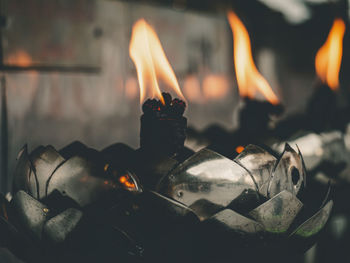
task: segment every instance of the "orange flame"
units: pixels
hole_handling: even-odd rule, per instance
[[[140,89],[140,102],[142,103],[146,96],[146,87],[150,86],[149,95],[153,98],[157,96],[164,105],[164,101],[159,87],[158,78],[160,78],[175,91],[180,98],[184,99],[174,72],[165,54],[159,39],[155,31],[144,19],[140,19],[133,26],[131,39],[129,47],[129,54],[136,67]]]
[[[268,101],[273,104],[277,104],[280,102],[268,83],[264,78],[258,71],[254,63],[252,56],[250,40],[249,35],[244,25],[238,17],[234,12],[230,11],[227,16],[231,27],[234,38],[234,61],[236,74],[240,95],[244,97],[254,98],[256,92],[258,91],[263,94]]]
[[[345,24],[343,20],[339,18],[334,20],[333,24],[326,41],[322,47],[318,51],[315,58],[315,64],[316,72],[322,82],[326,83],[333,90],[337,90],[339,86],[339,74],[341,63],[342,58],[343,42],[342,44],[345,31]]]

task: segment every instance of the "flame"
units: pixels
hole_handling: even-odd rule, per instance
[[[244,25],[234,12],[230,11],[227,16],[231,27],[234,38],[234,61],[236,74],[240,95],[244,97],[254,98],[256,92],[258,91],[263,94],[268,101],[273,104],[277,104],[280,102],[268,83],[264,78],[258,71],[255,65],[252,57],[250,40],[249,35]]]
[[[161,79],[175,91],[180,98],[184,99],[174,72],[169,63],[156,32],[144,19],[140,19],[133,26],[131,39],[129,47],[129,54],[136,67],[140,89],[140,101],[143,102],[146,96],[146,87],[150,87],[149,95],[154,98],[155,97],[159,98],[164,105],[164,101],[159,87],[158,78]]]
[[[343,42],[342,44],[345,31],[345,24],[343,20],[339,18],[334,20],[333,24],[326,41],[322,47],[318,51],[315,58],[315,64],[316,72],[321,81],[325,83],[333,90],[337,90],[339,86],[339,74],[341,63],[342,58]]]

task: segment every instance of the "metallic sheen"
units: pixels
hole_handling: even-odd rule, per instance
[[[201,220],[203,220],[211,216],[220,209],[230,204],[235,198],[240,197],[245,194],[247,190],[251,190],[257,193],[257,187],[251,176],[246,170],[236,163],[217,153],[207,149],[203,149],[192,156],[173,170],[169,175],[162,179],[158,187],[158,191],[186,205],[194,210]]]

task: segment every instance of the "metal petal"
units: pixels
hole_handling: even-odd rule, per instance
[[[296,229],[291,235],[292,236],[296,236],[304,238],[309,238],[315,235],[321,231],[325,225],[328,220],[329,217],[333,206],[333,202],[331,199],[326,205],[310,218],[307,220]]]
[[[65,162],[56,170],[48,182],[47,185],[46,197],[47,196],[56,189],[62,194],[68,196],[78,203],[80,206],[84,206],[98,199],[102,193],[108,190],[116,187],[112,181],[105,180],[97,176],[93,169],[91,164],[83,158],[78,156],[74,156]]]
[[[299,212],[303,205],[295,196],[288,191],[284,190],[263,204],[251,211],[249,214],[251,216],[258,222],[264,226],[266,231],[274,233],[285,233]]]
[[[192,208],[202,220],[207,218],[219,210],[208,211],[203,205],[199,206],[195,204],[202,203],[210,204],[210,210],[213,206],[219,208],[225,207],[231,203],[235,198],[240,197],[246,193],[248,189],[254,190],[258,196],[257,187],[249,173],[238,164],[217,153],[207,149],[203,149],[192,156],[174,169],[171,173],[161,180],[157,188],[159,192],[180,202]]]
[[[197,223],[199,222],[198,218],[192,210],[186,206],[176,201],[162,195],[156,192],[150,191],[145,191],[142,195],[138,195],[138,200],[137,204],[142,212],[141,220],[142,222],[143,218],[152,218],[150,221],[155,222],[159,220],[164,222],[158,224],[166,225],[170,225],[174,223],[189,222]],[[166,217],[166,222],[163,221]]]
[[[23,263],[23,261],[18,258],[17,257],[14,253],[9,250],[9,249],[1,247],[0,250],[0,262],[9,263]],[[23,256],[22,254],[21,256]]]
[[[32,164],[34,165],[35,171],[36,176],[38,184],[38,191],[30,193],[36,198],[40,199],[45,197],[46,185],[47,181],[52,175],[55,171],[65,160],[51,145],[39,149],[41,150],[31,157]],[[39,196],[36,196],[38,192]]]
[[[22,190],[28,191],[28,179],[31,169],[30,170],[30,165],[27,147],[25,144],[18,154],[17,158],[17,162],[14,173],[14,189],[15,191]],[[36,192],[36,183],[34,186]]]
[[[263,226],[257,222],[253,220],[243,216],[230,209],[225,209],[216,214],[205,221],[206,222],[214,222],[222,227],[226,228],[230,231],[233,231],[239,233],[247,233],[252,234],[263,231]]]
[[[73,208],[70,208],[47,221],[44,227],[44,233],[52,242],[57,243],[63,242],[71,231],[76,227],[83,215],[81,211]]]
[[[298,145],[296,145],[296,146],[298,150],[298,154],[301,160],[303,169],[303,184],[304,185],[300,187],[302,188],[304,186],[305,189],[306,185],[306,173],[307,171],[304,159],[302,154]]]
[[[8,211],[7,213],[9,203],[8,202],[4,196],[0,193],[0,217],[2,217],[6,219],[7,221],[8,219]]]
[[[313,169],[322,162],[324,150],[323,147],[322,137],[318,134],[312,133],[306,133],[301,136],[289,141],[290,145],[298,145],[302,152],[308,169]],[[280,144],[276,144],[272,147],[280,152],[282,152],[286,144],[282,143]]]
[[[13,207],[17,214],[17,218],[20,222],[23,227],[33,236],[41,240],[43,226],[47,218],[49,210],[46,206],[28,194],[21,190],[17,192],[12,201]]]
[[[303,183],[304,177],[305,177],[304,172],[302,161],[299,155],[286,143],[285,149],[274,170],[272,174],[272,177],[269,184],[268,191],[268,195],[270,198],[274,196],[284,190],[287,190],[293,194],[297,195]]]
[[[267,197],[267,189],[270,178],[274,167],[275,167],[277,160],[275,157],[265,150],[258,146],[254,145],[249,145],[233,160],[235,161],[249,171],[253,177],[258,186],[260,195]]]

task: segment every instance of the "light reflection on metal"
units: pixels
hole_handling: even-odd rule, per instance
[[[123,188],[132,191],[140,192],[141,189],[136,179],[130,174],[125,174],[120,177],[113,167],[107,163],[102,166],[100,170],[96,170],[95,164],[91,161],[82,156],[74,155],[67,159],[63,158],[51,145],[47,146],[40,146],[32,152],[28,154],[26,145],[21,151],[18,157],[17,164],[14,175],[14,182],[15,190],[24,190],[36,199],[41,200],[51,195],[54,191],[58,191],[62,194],[67,196],[83,207],[95,201],[102,195],[115,189],[120,189],[119,183],[122,183]],[[118,175],[115,178],[114,174]],[[103,173],[107,175],[102,176]]]
[[[350,182],[349,174],[350,164],[350,148],[347,147],[347,141],[350,137],[350,133],[343,134],[339,131],[330,131],[318,134],[314,133],[306,133],[295,138],[289,141],[290,145],[295,145],[294,149],[300,148],[300,150],[303,154],[303,157],[307,170],[316,174],[316,179],[320,179],[322,182],[327,183],[329,179],[335,180],[336,177],[324,177],[326,172],[322,170],[324,165],[326,162],[328,166],[339,167],[343,166],[343,169],[339,171],[338,179],[342,178]],[[277,143],[271,146],[280,153],[283,149],[283,143]]]
[[[119,177],[119,181],[125,189],[129,190],[130,191],[141,191],[141,190],[138,185],[139,185],[136,181],[135,177],[134,177],[129,174],[125,174]]]
[[[313,237],[322,230],[329,217],[333,202],[328,200],[329,196],[328,191],[325,197],[314,196],[322,206],[315,209],[311,216],[299,215],[303,205],[303,199],[299,199],[300,191],[306,191],[305,184],[305,169],[303,165],[302,156],[293,150],[287,143],[282,155],[277,158],[258,146],[248,145],[233,161],[207,149],[201,150],[179,165],[160,181],[157,188],[158,192],[186,205],[194,211],[203,224],[213,227],[225,227],[236,233],[255,234],[261,238],[267,233],[287,235],[291,238],[301,237],[307,239]],[[295,226],[296,218],[301,216],[302,220],[299,224]],[[308,235],[301,234],[307,228]]]

